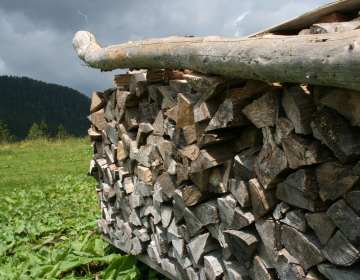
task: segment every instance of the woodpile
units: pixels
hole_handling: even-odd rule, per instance
[[[242,279],[321,280],[360,279],[360,192],[360,111],[359,92],[348,89],[306,84],[274,83],[193,72],[188,70],[152,68],[115,76],[113,83],[115,87],[100,93],[94,91],[89,119],[93,125],[89,131],[94,154],[89,173],[100,183],[96,188],[102,216],[97,222],[104,239],[126,252],[130,253],[172,279],[214,279],[238,280]],[[308,33],[334,32],[341,24],[331,27],[331,22],[312,25]],[[355,28],[359,25],[350,23],[343,28]]]

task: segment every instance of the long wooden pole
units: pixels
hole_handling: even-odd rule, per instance
[[[110,46],[102,48],[91,33],[84,31],[78,31],[73,39],[73,45],[79,57],[91,67],[107,71],[128,68],[172,68],[187,69],[206,73],[272,82],[282,82],[301,83],[342,87],[360,91],[360,30],[326,34],[316,34],[296,36],[271,36],[267,35],[256,38],[228,39],[217,37],[171,37],[159,39],[151,39]]]

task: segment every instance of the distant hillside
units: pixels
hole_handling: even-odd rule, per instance
[[[90,113],[89,111],[91,100],[83,94],[71,88],[54,84],[50,84],[25,77],[4,76],[0,76],[0,118],[7,124],[11,134],[18,138],[25,138],[28,133],[31,126],[35,123],[39,124],[43,118],[53,136],[57,134],[59,125],[62,124],[68,133],[77,136],[85,135],[90,124],[86,117]]]

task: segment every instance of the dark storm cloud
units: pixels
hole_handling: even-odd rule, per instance
[[[26,76],[47,82],[60,84],[74,88],[90,96],[93,90],[101,91],[111,86],[112,77],[123,70],[102,73],[98,70],[85,67],[72,48],[72,39],[77,30],[86,30],[94,34],[99,44],[103,46],[150,38],[158,38],[170,36],[205,36],[214,35],[224,37],[242,37],[286,20],[330,2],[325,0],[305,0],[299,1],[277,0],[255,0],[243,1],[229,0],[165,1],[156,0],[148,1],[124,1],[106,0],[102,1],[78,0],[47,1],[41,0],[9,0],[0,2],[0,75]]]

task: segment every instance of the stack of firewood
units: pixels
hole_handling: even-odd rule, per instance
[[[100,184],[96,187],[102,215],[98,227],[104,238],[122,250],[133,254],[161,271],[165,271],[174,279],[360,279],[360,266],[355,264],[360,258],[360,188],[360,93],[345,89],[299,84],[269,84],[264,82],[219,76],[209,76],[185,70],[148,69],[115,76],[114,87],[103,92],[94,92],[89,119],[93,125],[89,131],[95,157],[91,163],[90,173]]]

